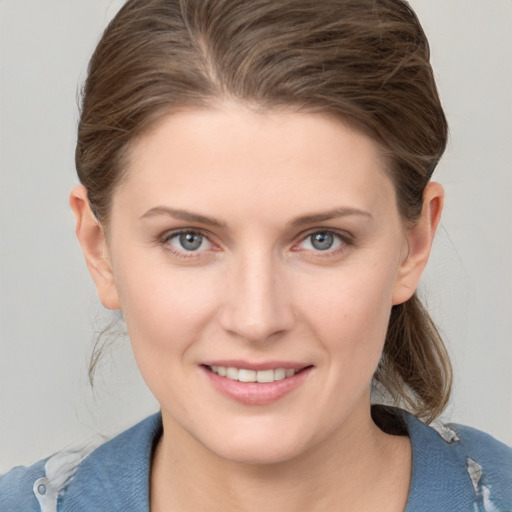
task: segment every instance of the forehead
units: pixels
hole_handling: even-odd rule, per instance
[[[326,205],[337,207],[341,205],[365,208],[378,207],[383,196],[394,202],[394,190],[385,170],[385,163],[378,146],[369,136],[327,115],[279,111],[255,111],[240,105],[232,104],[209,110],[184,110],[167,115],[131,146],[126,175],[117,194],[131,197],[132,204],[137,199],[149,208],[157,203],[172,202],[175,207],[190,208],[192,201],[199,209],[204,204],[223,207],[252,206],[258,212],[263,207],[274,208],[287,206],[291,209],[325,209]]]

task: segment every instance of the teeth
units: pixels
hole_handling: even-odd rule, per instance
[[[269,383],[274,381],[275,379],[274,374],[275,374],[274,370],[270,369],[271,370],[266,370],[258,371],[257,374],[257,382],[264,383]]]
[[[252,370],[243,369],[239,369],[238,372],[238,380],[241,382],[255,382],[256,380],[257,372]]]
[[[277,380],[283,380],[286,376],[286,370],[282,368],[281,368],[274,370],[274,379]]]
[[[295,375],[296,371],[295,369],[276,368],[277,369],[262,370],[258,371],[240,368],[217,366],[211,366],[210,368],[212,372],[218,374],[219,376],[226,377],[232,380],[237,380],[241,382],[250,382],[269,383],[287,378]]]
[[[236,368],[232,367],[228,367],[226,370],[226,377],[233,380],[238,380],[239,370]]]

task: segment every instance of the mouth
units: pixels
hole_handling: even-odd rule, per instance
[[[256,370],[244,368],[239,368],[231,366],[227,367],[227,366],[206,365],[206,368],[212,372],[222,377],[241,382],[249,383],[253,382],[264,383],[271,383],[276,381],[280,381],[293,376],[297,373],[305,369],[305,368],[298,369],[290,368],[280,368],[260,370]]]
[[[283,363],[256,365],[251,365],[247,363],[237,363],[233,361],[222,364],[201,364],[202,368],[214,388],[226,397],[246,405],[267,405],[279,400],[301,386],[307,379],[314,367],[313,365],[287,364],[283,367]]]

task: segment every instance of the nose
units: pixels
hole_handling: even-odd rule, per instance
[[[233,267],[233,271],[229,273],[226,292],[227,300],[219,317],[223,328],[232,335],[253,343],[269,341],[287,332],[292,328],[295,321],[295,316],[286,284],[284,273],[280,268],[280,264],[271,255],[257,254],[253,253],[249,256],[241,256]]]

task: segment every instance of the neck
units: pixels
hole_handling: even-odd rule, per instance
[[[158,512],[209,510],[213,512],[240,511],[248,512],[264,510],[270,512],[287,510],[302,511],[364,510],[397,511],[404,509],[409,488],[411,459],[409,439],[385,434],[371,421],[369,404],[366,413],[350,419],[329,437],[293,459],[271,464],[246,464],[222,459],[199,443],[164,414],[164,434],[154,454],[151,481],[151,511]]]

